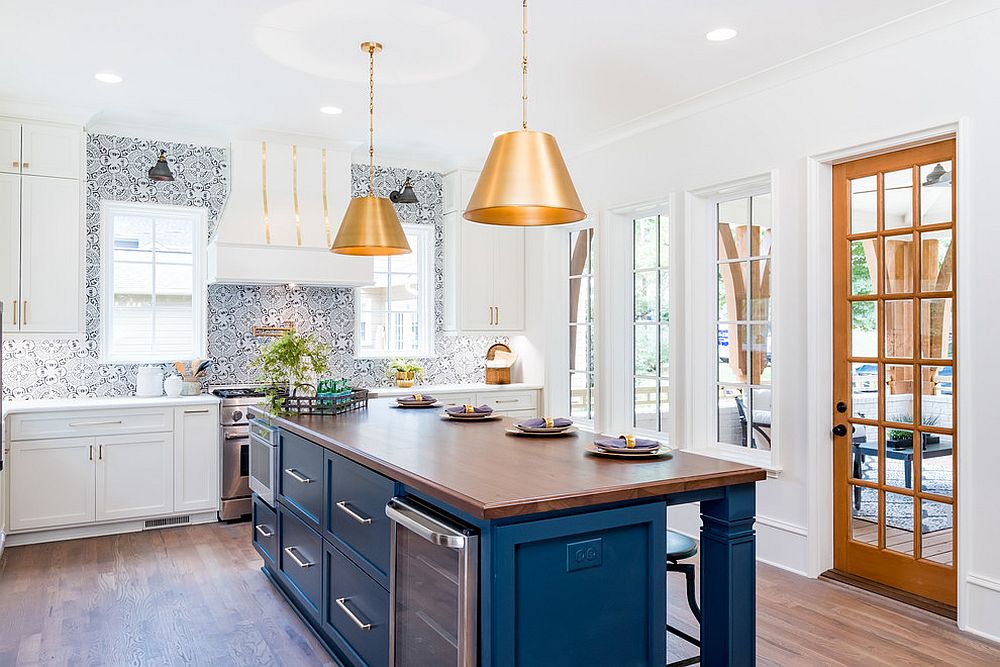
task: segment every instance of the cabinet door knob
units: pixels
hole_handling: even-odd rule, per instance
[[[12,167],[17,168],[21,165],[20,164],[18,161],[13,161],[12,163]]]
[[[24,169],[28,169],[30,165],[29,164],[28,162],[23,162],[20,166]]]

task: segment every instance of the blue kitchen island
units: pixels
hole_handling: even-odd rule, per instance
[[[264,561],[263,569],[337,660],[347,665],[664,665],[666,661],[666,515],[668,506],[700,501],[703,521],[700,550],[702,665],[752,665],[755,661],[755,483],[767,476],[761,469],[682,452],[669,457],[643,461],[598,458],[584,451],[593,436],[581,432],[555,439],[507,436],[510,418],[464,424],[442,419],[440,409],[401,409],[388,399],[371,400],[367,409],[331,416],[278,417],[255,411],[250,465],[255,491],[253,540]]]

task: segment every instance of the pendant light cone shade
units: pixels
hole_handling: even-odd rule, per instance
[[[331,250],[337,254],[368,256],[405,254],[412,252],[392,203],[388,199],[370,196],[358,197],[351,200],[333,244]]]
[[[165,151],[161,150],[158,158],[153,167],[149,169],[148,176],[150,180],[167,182],[174,181],[174,176],[169,167]]]
[[[490,152],[464,214],[465,219],[476,222],[497,225],[522,226],[540,226],[570,223],[583,220],[586,215],[555,139],[552,135],[541,131],[519,130],[501,134],[495,138]]]

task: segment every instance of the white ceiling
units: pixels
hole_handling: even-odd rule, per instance
[[[386,51],[376,59],[376,150],[417,159],[469,163],[488,151],[493,131],[518,127],[520,108],[520,3],[515,0],[178,0],[160,1],[0,0],[0,42],[6,55],[0,71],[0,99],[87,110],[97,125],[157,127],[226,135],[254,128],[322,136],[341,142],[367,141],[367,58],[357,45],[368,38],[384,42]],[[568,152],[610,129],[942,2],[938,0],[708,0],[696,3],[689,0],[534,0],[529,7],[530,127],[553,132]],[[735,27],[740,34],[729,42],[709,43],[703,34],[719,26]],[[120,85],[101,84],[92,78],[97,71],[111,71],[126,78]],[[342,116],[326,116],[317,111],[324,104],[344,108]]]

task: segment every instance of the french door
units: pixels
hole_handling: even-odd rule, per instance
[[[955,548],[957,543],[956,478],[958,443],[956,417],[955,280],[955,141],[948,140],[837,165],[833,168],[834,404],[835,569],[952,606],[956,604]]]

